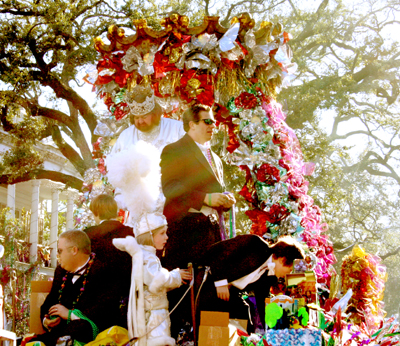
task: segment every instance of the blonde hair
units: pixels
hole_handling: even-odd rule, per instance
[[[158,233],[163,230],[166,226],[164,225],[148,232],[138,235],[136,238],[138,244],[143,245],[154,246],[154,244],[153,237]]]

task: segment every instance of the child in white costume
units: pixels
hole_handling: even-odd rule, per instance
[[[186,270],[176,269],[170,272],[162,267],[160,261],[156,255],[156,249],[161,251],[164,247],[168,238],[166,233],[167,229],[167,224],[164,216],[159,214],[144,214],[139,223],[135,229],[135,238],[129,236],[125,238],[114,239],[113,243],[118,249],[129,252],[132,257],[132,279],[128,310],[128,326],[130,337],[138,338],[134,345],[141,346],[154,346],[175,345],[175,341],[170,335],[170,321],[168,308],[167,291],[178,287],[182,284],[182,280],[191,280],[191,274]]]
[[[160,155],[157,149],[150,144],[143,141],[139,142],[107,159],[108,180],[115,188],[119,188],[134,222],[134,233],[136,238],[130,237],[113,239],[113,243],[118,249],[128,252],[132,257],[132,272],[130,294],[128,309],[128,329],[130,339],[135,338],[136,342],[132,342],[131,345],[140,346],[154,346],[175,345],[175,341],[170,335],[170,321],[168,313],[168,302],[166,292],[180,286],[183,280],[191,280],[191,274],[186,270],[176,269],[170,272],[162,267],[155,250],[162,250],[168,238],[166,234],[167,222],[162,212],[165,198],[160,192],[159,188],[160,174]]]

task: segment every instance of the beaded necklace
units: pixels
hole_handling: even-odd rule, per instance
[[[85,287],[87,283],[87,276],[89,272],[94,261],[95,255],[95,253],[91,253],[89,261],[87,265],[87,269],[86,269],[84,274],[83,275],[83,284],[77,297],[75,301],[73,302],[71,311],[72,310],[74,310],[76,305],[78,302],[85,289]],[[66,273],[62,280],[63,281],[61,287],[59,291],[59,296],[58,300],[60,303],[62,295],[67,279],[67,275],[72,275],[72,273]]]

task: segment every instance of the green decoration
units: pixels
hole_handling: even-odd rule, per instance
[[[309,315],[305,307],[303,307],[298,310],[298,314],[300,321],[300,322],[303,326],[307,326],[309,319]]]
[[[73,314],[81,319],[86,321],[89,322],[92,328],[93,334],[93,340],[96,338],[99,332],[99,330],[95,323],[92,321],[86,316],[78,309],[74,309],[72,312]]]
[[[273,302],[267,305],[265,311],[265,323],[269,326],[267,327],[271,328],[275,327],[278,320],[279,319],[283,316],[283,311],[282,307],[278,305],[279,304]]]
[[[329,325],[329,322],[326,321],[325,316],[323,313],[320,312],[318,313],[319,317],[319,328],[323,330]]]

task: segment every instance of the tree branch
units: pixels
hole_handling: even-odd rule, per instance
[[[382,255],[379,257],[383,260],[387,259],[389,257],[397,255],[400,251],[400,245],[398,248],[392,251],[391,251],[384,255]]]
[[[22,176],[15,178],[11,178],[11,175],[0,175],[0,184],[14,184],[22,182],[31,180],[35,178],[38,179],[48,179],[53,181],[62,183],[69,187],[76,189],[79,191],[82,189],[83,181],[77,177],[68,175],[60,172],[50,171],[41,169],[37,169],[25,174]]]
[[[88,161],[83,159],[68,143],[66,143],[62,137],[60,129],[55,124],[52,128],[52,136],[53,140],[56,144],[61,153],[70,161],[78,172],[83,175],[85,171],[89,168],[94,166],[93,160]]]

